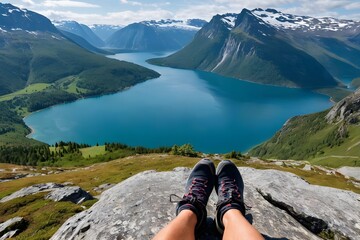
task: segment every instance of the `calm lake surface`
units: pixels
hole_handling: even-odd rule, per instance
[[[329,108],[332,104],[328,97],[304,90],[261,85],[220,76],[215,74],[198,71],[184,70],[155,66],[145,63],[146,59],[167,55],[164,53],[122,53],[111,57],[137,63],[159,72],[162,77],[139,84],[125,91],[111,95],[81,100],[72,103],[55,106],[32,114],[25,119],[26,124],[36,131],[29,137],[51,144],[61,140],[92,144],[108,142],[119,142],[134,146],[139,145],[149,147],[180,145],[186,143],[190,143],[199,151],[210,153],[222,153],[234,150],[245,151],[271,137],[292,116],[316,112]]]

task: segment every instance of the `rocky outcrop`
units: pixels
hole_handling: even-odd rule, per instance
[[[337,172],[341,173],[342,174],[346,177],[350,177],[354,178],[359,181],[360,181],[360,168],[358,167],[342,167],[338,169],[337,168]],[[360,143],[359,144],[360,146]]]
[[[114,186],[115,186],[115,184],[105,183],[107,184],[103,184],[97,187],[93,188],[94,191],[98,193],[100,193]]]
[[[67,187],[59,188],[55,189],[48,194],[45,198],[45,199],[49,199],[57,202],[62,201],[70,201],[76,204],[79,204],[85,201],[93,199],[93,197],[88,193],[77,186],[73,186],[71,187]]]
[[[5,222],[0,224],[0,240],[6,239],[10,238],[14,236],[25,229],[27,225],[27,222],[21,217],[14,217],[16,218],[9,219],[9,220]]]
[[[51,183],[46,183],[44,184],[38,184],[28,187],[22,189],[10,195],[5,197],[0,200],[0,203],[3,203],[11,200],[17,198],[35,194],[42,192],[52,191],[53,190],[58,188],[65,187],[61,184]]]
[[[247,211],[246,218],[268,239],[319,239],[319,234],[343,238],[356,239],[360,234],[360,221],[358,217],[360,213],[360,196],[352,192],[325,187],[311,185],[294,174],[272,170],[257,170],[250,168],[240,168],[245,182],[245,204],[252,207]],[[69,240],[74,239],[150,239],[175,216],[175,203],[171,202],[169,198],[172,193],[182,197],[184,185],[190,170],[183,168],[178,168],[171,172],[158,172],[150,171],[138,174],[113,187],[102,194],[99,201],[89,209],[78,214],[69,219],[55,234],[52,238],[57,240],[64,239]],[[213,191],[207,207],[209,217],[214,218],[217,196]],[[209,221],[207,234],[202,239],[222,239],[215,234],[213,223]]]
[[[310,184],[297,176],[290,173],[281,172],[274,170],[259,171],[254,169],[246,168],[241,171],[251,187],[255,187],[264,198],[266,200],[274,206],[285,211],[313,233],[318,234],[323,234],[334,235],[341,239],[345,237],[356,240],[360,233],[360,220],[358,217],[360,214],[360,208],[359,195],[349,191],[345,191],[327,187],[323,187]]]
[[[42,192],[51,192],[45,196],[45,199],[49,199],[55,201],[70,201],[74,203],[79,204],[87,200],[94,199],[90,194],[83,190],[79,187],[75,186],[64,186],[63,184],[51,183],[47,183],[43,184],[38,184],[28,187],[22,189],[12,194],[1,199],[0,204],[11,200],[17,198],[35,194]]]
[[[339,122],[344,121],[347,123],[354,124],[359,122],[360,120],[360,89],[358,89],[355,93],[345,98],[336,104],[330,111],[327,115],[326,118],[329,123],[335,123]]]

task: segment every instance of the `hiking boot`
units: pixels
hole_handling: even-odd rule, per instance
[[[218,202],[216,208],[216,217],[215,221],[218,231],[223,235],[224,228],[223,221],[223,217],[226,212],[231,209],[238,209],[245,217],[245,208],[243,198],[244,183],[239,171],[235,165],[235,164],[228,160],[222,160],[218,166],[216,171],[217,177],[217,183],[215,183],[215,188],[218,195]]]
[[[198,237],[204,228],[205,228],[207,216],[206,206],[210,195],[213,189],[215,180],[215,167],[212,161],[208,159],[202,159],[195,165],[187,181],[185,189],[185,193],[181,201],[177,204],[176,211],[176,216],[183,210],[191,210],[196,214],[197,218],[197,223],[195,229],[195,233]]]

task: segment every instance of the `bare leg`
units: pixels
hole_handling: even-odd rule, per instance
[[[195,238],[195,227],[197,222],[197,218],[195,214],[190,210],[182,210],[177,217],[173,220],[154,237],[153,240],[194,240]]]
[[[241,212],[235,209],[230,209],[224,214],[223,219],[223,223],[225,228],[224,231],[223,240],[239,240],[237,239],[246,240],[264,240],[264,239],[260,233],[251,225],[241,213]]]
[[[154,237],[153,240],[195,240],[195,234],[197,235],[201,234],[202,227],[206,224],[206,216],[207,218],[206,206],[210,195],[213,189],[215,180],[215,167],[213,162],[208,159],[201,159],[194,167],[188,178],[185,188],[185,193],[181,201],[178,202],[176,209],[176,213],[177,217],[173,220]]]

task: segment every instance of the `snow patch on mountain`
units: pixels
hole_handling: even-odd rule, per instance
[[[197,24],[191,24],[191,19],[187,20],[177,20],[168,19],[164,20],[157,21],[153,20],[140,22],[143,24],[150,26],[161,28],[175,28],[180,29],[197,31],[201,29],[202,26],[200,26]]]
[[[52,23],[55,27],[69,31],[74,31],[78,29],[80,25],[80,24],[75,21],[62,20],[58,21],[60,20],[55,20],[53,21],[52,22]]]
[[[14,6],[10,4],[1,4],[1,7],[0,12],[2,17],[10,17],[11,15],[18,14],[16,15],[21,14],[21,18],[22,17],[30,18],[29,17],[27,13],[28,11],[25,9],[21,9]]]
[[[221,20],[226,24],[228,29],[230,30],[235,27],[235,23],[237,15],[238,14],[226,14],[225,16],[224,14]]]
[[[89,26],[92,30],[97,29],[108,29],[119,30],[119,29],[123,28],[123,26],[117,25],[112,25],[96,24],[92,24],[94,25],[89,25]]]
[[[329,17],[317,18],[306,16],[301,16],[283,13],[273,9],[268,9],[264,10],[259,8],[252,10],[253,15],[264,22],[278,29],[294,30],[315,31],[333,31],[333,32],[353,29],[355,27],[360,27],[360,21],[337,19]]]
[[[8,11],[10,14],[14,12],[14,11],[21,12],[21,11],[22,10],[18,9],[14,8],[16,9],[8,9]],[[24,10],[23,12],[25,12]]]

